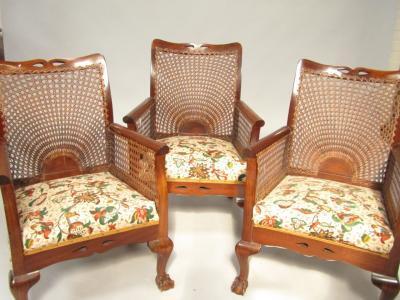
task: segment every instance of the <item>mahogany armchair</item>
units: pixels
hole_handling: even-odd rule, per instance
[[[129,128],[155,140],[166,143],[171,150],[166,157],[166,169],[169,192],[184,195],[209,195],[215,194],[233,197],[242,195],[246,164],[243,158],[244,149],[258,140],[260,129],[265,123],[240,99],[242,50],[240,44],[213,45],[177,44],[159,40],[153,40],[151,56],[152,64],[150,91],[150,97],[123,118]]]
[[[28,289],[40,279],[39,270],[52,264],[69,259],[84,257],[126,244],[148,242],[150,249],[158,254],[156,283],[161,290],[172,288],[173,282],[165,271],[167,261],[173,247],[172,241],[168,238],[168,205],[164,161],[168,148],[163,144],[145,137],[113,123],[111,95],[104,58],[99,54],[73,59],[37,60],[21,62],[0,62],[1,137],[0,142],[0,181],[10,242],[13,270],[10,274],[10,289],[17,300],[28,299]]]
[[[233,283],[232,291],[238,294],[245,294],[249,269],[248,257],[259,252],[262,245],[279,246],[307,255],[329,260],[342,261],[372,272],[372,282],[382,290],[381,299],[393,299],[399,291],[399,282],[397,278],[400,254],[400,118],[400,71],[380,71],[363,68],[334,67],[320,64],[304,59],[298,65],[290,107],[287,125],[248,148],[247,155],[247,176],[244,209],[242,238],[235,248],[240,267],[240,273]]]

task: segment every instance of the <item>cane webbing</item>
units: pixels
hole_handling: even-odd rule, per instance
[[[350,180],[354,183],[366,182],[381,183],[384,178],[388,156],[394,136],[396,121],[399,116],[399,83],[395,81],[374,78],[367,76],[342,75],[342,78],[306,69],[303,69],[301,74],[293,121],[292,125],[293,129],[290,142],[289,159],[289,167],[292,172],[308,175],[317,175],[322,162],[334,156],[353,168],[353,172]]]
[[[181,127],[190,122],[197,122],[207,129],[209,136],[231,136],[233,131],[235,100],[236,102],[237,84],[239,79],[239,55],[238,51],[216,52],[203,52],[194,50],[180,51],[156,47],[153,65],[155,77],[154,93],[156,114],[155,125],[155,130],[161,136],[178,134]]]
[[[147,198],[156,201],[158,204],[157,195],[155,168],[155,155],[154,151],[139,143],[123,136],[112,133],[113,137],[112,149],[111,154],[113,152],[111,166],[112,164],[111,172],[117,177],[122,179],[130,186]]]
[[[107,163],[107,141],[105,128],[108,126],[106,117],[107,109],[104,93],[104,84],[102,78],[102,69],[100,65],[91,65],[87,67],[58,69],[54,71],[45,70],[41,71],[0,71],[0,103],[9,155],[11,170],[14,179],[29,178],[40,174],[43,162],[48,158],[58,153],[70,154],[77,158],[83,168],[92,167]]]
[[[257,156],[257,172],[256,195],[256,201],[263,200],[268,193],[283,179],[286,174],[287,161],[286,160],[287,155],[286,155],[288,136],[285,136],[279,140],[258,153]]]

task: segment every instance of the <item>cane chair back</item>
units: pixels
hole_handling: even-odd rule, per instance
[[[241,45],[236,43],[224,45],[211,45],[175,44],[159,40],[155,40],[152,45],[152,62],[151,95],[155,101],[155,119],[154,130],[157,138],[187,133],[204,134],[231,139],[234,131],[235,122],[234,118],[235,104],[240,98],[241,64]]]
[[[400,77],[399,72],[382,72],[362,68],[352,69],[345,67],[333,67],[321,65],[304,59],[298,68],[292,100],[288,124],[293,130],[289,140],[288,163],[288,172],[295,174],[322,177],[360,185],[378,188],[382,185],[385,175],[389,153],[392,145],[398,142],[396,127],[398,123],[400,111],[399,82]]]
[[[19,64],[9,62],[0,65],[0,102],[3,134],[8,146],[11,172],[15,180],[43,177],[55,172],[76,170],[80,171],[109,163],[109,140],[106,128],[112,121],[112,111],[104,60],[100,55],[93,55],[75,60],[54,60],[48,61],[36,60]]]

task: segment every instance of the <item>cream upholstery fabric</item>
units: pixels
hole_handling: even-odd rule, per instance
[[[300,176],[287,176],[281,182],[266,198],[256,203],[253,212],[253,221],[256,226],[277,228],[301,233],[336,241],[372,251],[386,254],[391,250],[394,240],[388,221],[380,192],[370,189],[333,181]]]
[[[166,167],[168,180],[190,181],[203,182],[228,182],[235,183],[239,181],[239,176],[246,174],[246,162],[242,160],[231,142],[216,138],[201,136],[175,136],[166,138],[159,140],[164,142],[169,146],[170,150],[166,157]]]
[[[68,242],[75,241],[92,236],[130,228],[140,226],[158,223],[158,216],[154,202],[149,200],[109,173],[102,172],[93,174],[83,175],[47,181],[17,189],[16,193],[25,252],[36,250],[46,247],[53,247]]]

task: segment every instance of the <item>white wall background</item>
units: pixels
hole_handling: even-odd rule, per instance
[[[150,47],[152,39],[157,38],[179,42],[194,42],[223,43],[239,41],[244,47],[242,98],[264,118],[267,124],[262,133],[267,134],[285,123],[296,63],[301,58],[309,58],[323,63],[368,67],[382,69],[388,68],[396,20],[396,0],[340,0],[332,1],[310,0],[297,1],[281,0],[234,1],[224,0],[182,1],[172,0],[168,1],[92,0],[81,1],[75,0],[64,1],[54,0],[1,0],[1,7],[6,59],[11,60],[24,60],[36,58],[74,57],[96,52],[104,54],[107,60],[114,104],[115,120],[121,123],[122,116],[149,95]],[[6,275],[9,268],[7,248],[7,238],[3,215],[0,227],[0,299],[9,298]],[[225,292],[230,283],[227,279],[223,286]],[[229,270],[229,278],[234,276],[234,271]],[[57,276],[62,272],[62,265],[55,275]],[[227,253],[234,249],[228,244]]]

